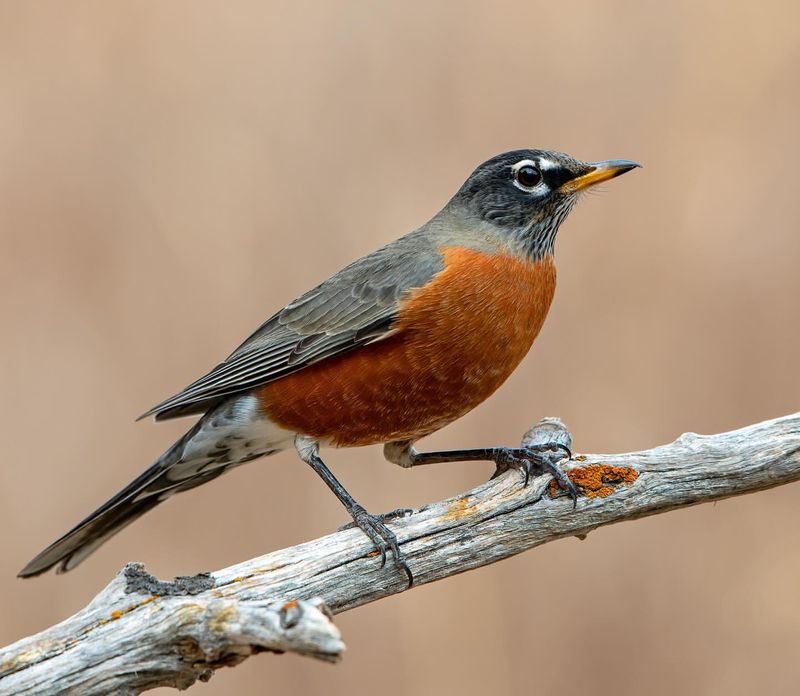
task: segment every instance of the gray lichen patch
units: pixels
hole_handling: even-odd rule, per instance
[[[134,593],[159,596],[179,596],[196,595],[215,587],[215,581],[210,572],[202,572],[192,576],[178,576],[172,581],[162,581],[146,572],[142,564],[132,563],[123,568],[126,582],[125,591],[128,595]]]

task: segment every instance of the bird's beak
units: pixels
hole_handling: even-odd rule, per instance
[[[590,163],[588,171],[562,184],[558,191],[565,193],[576,193],[587,188],[621,175],[633,169],[642,166],[636,162],[624,160],[609,160],[606,161]]]

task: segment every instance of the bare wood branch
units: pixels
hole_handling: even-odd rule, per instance
[[[187,687],[197,679],[208,679],[216,667],[236,664],[259,650],[291,651],[335,662],[345,647],[327,609],[337,613],[406,590],[405,576],[390,565],[382,569],[368,539],[358,529],[350,529],[257,558],[217,572],[164,584],[146,574],[140,566],[128,565],[82,612],[51,628],[0,651],[0,694],[133,694],[158,686]],[[576,508],[555,489],[551,475],[537,476],[524,488],[519,471],[508,471],[464,494],[426,506],[392,524],[419,585],[497,561],[558,538],[583,535],[600,526],[768,488],[800,480],[800,417],[799,413],[713,436],[685,434],[671,444],[632,454],[575,456],[564,468],[582,493]],[[524,436],[523,445],[571,441],[568,431],[557,419],[546,419]]]

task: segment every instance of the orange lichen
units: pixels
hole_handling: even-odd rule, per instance
[[[573,468],[566,472],[570,479],[581,491],[586,498],[605,498],[614,493],[616,485],[630,485],[638,478],[639,474],[636,470],[630,467],[617,467],[604,464]],[[553,480],[550,487],[551,496],[555,497],[558,492],[558,484]]]
[[[296,608],[298,605],[297,601],[293,600],[289,600],[281,607],[282,611],[288,611],[288,610]]]
[[[156,595],[152,595],[137,603],[131,605],[122,610],[116,610],[112,611],[108,619],[100,619],[94,624],[87,627],[83,630],[83,634],[89,634],[95,627],[104,625],[112,621],[116,620],[142,606],[154,601],[158,598]]]
[[[475,511],[475,505],[470,504],[467,497],[463,497],[454,500],[448,504],[448,512],[443,515],[441,519],[455,521],[471,514]]]

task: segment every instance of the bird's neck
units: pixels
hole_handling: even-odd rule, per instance
[[[436,228],[437,234],[445,244],[462,245],[482,251],[493,251],[508,253],[528,262],[552,261],[556,236],[560,226],[571,210],[575,200],[568,200],[558,209],[518,227],[502,225],[467,214],[461,209],[452,209],[449,205],[427,224],[432,228]]]
[[[552,259],[554,252],[555,239],[560,226],[571,210],[574,204],[574,199],[568,201],[553,213],[547,215],[540,219],[534,219],[526,226],[506,231],[511,247],[520,255],[525,257],[531,261],[541,261],[548,258]]]

